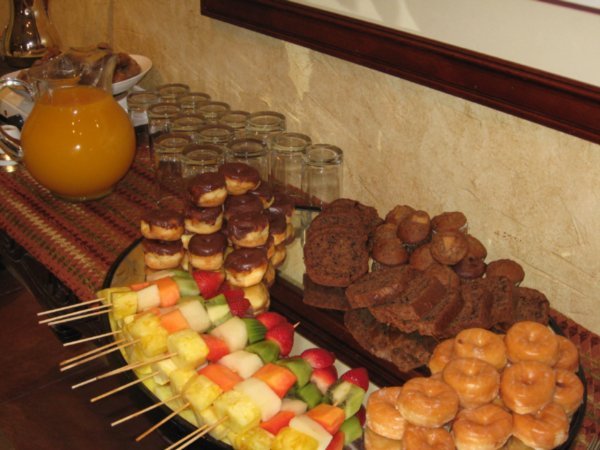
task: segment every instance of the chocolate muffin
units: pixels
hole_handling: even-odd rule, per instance
[[[460,231],[465,232],[467,227],[467,218],[462,212],[456,211],[450,212],[444,212],[432,218],[431,222],[433,231],[437,232],[444,231]]]
[[[414,249],[410,256],[409,260],[409,264],[416,269],[421,271],[425,271],[430,265],[436,262],[431,254],[431,244],[427,243],[418,247]]]
[[[502,276],[507,278],[513,282],[517,286],[524,280],[525,273],[521,265],[515,261],[510,259],[501,259],[490,262],[487,266],[485,274],[486,277],[498,277]]]
[[[414,208],[407,205],[397,205],[391,210],[387,213],[385,218],[385,222],[394,224],[399,225],[409,214],[415,212]]]
[[[424,211],[419,210],[410,213],[399,223],[397,233],[398,237],[404,242],[408,244],[418,244],[424,242],[429,238],[431,230],[431,222],[429,214]]]
[[[432,236],[431,245],[431,254],[435,260],[442,264],[448,265],[452,265],[457,263],[466,256],[468,249],[468,243],[465,236],[462,232],[450,230],[451,231],[441,231],[437,232]]]

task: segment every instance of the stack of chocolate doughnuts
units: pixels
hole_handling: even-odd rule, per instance
[[[256,169],[245,163],[224,163],[218,171],[196,175],[187,185],[188,200],[185,210],[181,212],[168,209],[158,209],[150,211],[141,218],[142,245],[144,252],[144,260],[148,271],[181,268],[186,270],[223,271],[227,282],[234,287],[247,288],[263,282],[268,286],[273,283],[276,269],[286,259],[286,246],[294,239],[294,229],[291,222],[294,211],[294,203],[284,195],[273,193],[267,184],[263,183]]]
[[[427,212],[404,205],[396,206],[370,228],[362,226],[356,208],[347,208],[351,201],[346,199],[335,203],[314,220],[307,230],[305,252],[304,302],[318,307],[345,311],[345,324],[359,344],[378,356],[391,361],[405,372],[423,365],[431,356],[431,352],[437,341],[454,336],[463,329],[476,327],[504,331],[517,321],[528,320],[548,324],[549,302],[542,292],[520,286],[526,273],[516,261],[505,259],[486,262],[487,250],[481,241],[468,233],[467,217],[460,211],[443,212],[432,217]]]

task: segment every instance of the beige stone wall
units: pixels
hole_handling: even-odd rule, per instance
[[[205,91],[241,110],[275,109],[287,115],[288,129],[309,134],[315,142],[335,143],[345,151],[344,195],[375,206],[382,215],[396,204],[408,204],[435,214],[445,210],[461,210],[469,217],[470,231],[488,246],[490,260],[502,257],[514,258],[524,266],[526,274],[524,285],[544,291],[555,308],[600,334],[599,294],[600,276],[600,147],[589,142],[393,77],[201,16],[198,0],[84,0],[51,0],[51,15],[66,44],[78,45],[107,40],[120,50],[148,55],[155,66],[143,83],[147,88],[162,82],[186,82],[195,90]],[[0,19],[5,15],[1,3]]]

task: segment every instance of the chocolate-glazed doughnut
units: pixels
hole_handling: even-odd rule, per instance
[[[246,213],[259,212],[263,211],[263,207],[262,203],[258,197],[248,194],[241,194],[243,195],[229,196],[225,202],[224,211],[224,216],[226,220],[230,220],[234,216]]]
[[[200,207],[214,207],[222,205],[225,201],[227,196],[226,182],[224,176],[217,172],[206,172],[195,176],[191,179],[188,185],[188,193],[193,204]]]
[[[295,210],[295,206],[293,200],[289,197],[281,193],[275,193],[273,204],[268,208],[270,212],[278,212],[284,214],[287,223],[291,223],[293,215]]]
[[[284,214],[277,211],[268,211],[269,228],[269,232],[272,237],[274,241],[274,245],[278,245],[285,241],[287,237],[287,223]]]
[[[191,205],[187,208],[184,214],[185,216],[184,222],[186,231],[199,234],[211,234],[217,232],[222,228],[223,220],[223,210],[222,206],[204,208]]]
[[[183,258],[185,252],[181,240],[168,241],[164,241],[149,239],[142,239],[142,247],[144,255],[144,263],[148,268],[158,270],[175,268],[179,266]]]
[[[144,214],[141,219],[140,226],[142,236],[148,239],[170,241],[180,240],[181,236],[184,231],[184,219],[182,214],[172,209],[154,209]]]
[[[248,287],[260,282],[265,274],[268,266],[268,262],[266,254],[264,250],[255,248],[242,248],[231,251],[226,257],[224,264],[226,279],[231,285],[239,287]]]
[[[192,267],[197,269],[211,271],[217,270],[222,267],[224,260],[224,255],[227,244],[227,239],[224,234],[220,232],[210,234],[197,234],[193,236],[189,242],[188,246],[189,262]]]
[[[219,172],[224,176],[228,193],[232,195],[239,195],[244,194],[251,190],[258,188],[261,183],[260,174],[255,168],[243,163],[235,162],[224,163],[219,169]]]
[[[257,188],[248,192],[248,194],[258,197],[261,201],[265,209],[271,206],[274,201],[274,196],[273,191],[270,186],[266,183],[261,183]]]
[[[265,244],[269,236],[269,220],[266,214],[261,211],[259,212],[250,212],[235,215],[228,220],[227,225],[227,236],[233,245],[241,247],[257,247]]]
[[[270,262],[274,268],[278,267],[284,262],[287,255],[287,249],[285,243],[281,243],[283,244],[276,245],[274,253],[270,261]]]

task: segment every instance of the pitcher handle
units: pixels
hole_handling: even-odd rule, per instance
[[[12,136],[6,131],[4,127],[0,126],[0,148],[13,158],[18,161],[22,160],[23,156],[23,151],[20,140]],[[2,78],[0,81],[0,90],[5,88],[20,87],[25,89],[25,90],[32,100],[35,98],[35,91],[31,84],[15,78]]]

